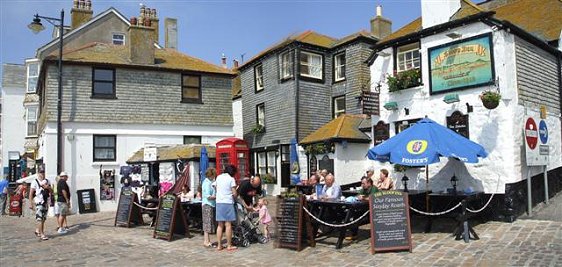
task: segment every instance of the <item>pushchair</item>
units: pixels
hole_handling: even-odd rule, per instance
[[[255,212],[248,212],[241,203],[238,202],[234,204],[236,208],[237,217],[237,221],[233,225],[233,234],[232,241],[236,246],[249,247],[251,243],[259,243],[264,244],[268,242],[268,240],[263,234],[259,227],[259,215]]]

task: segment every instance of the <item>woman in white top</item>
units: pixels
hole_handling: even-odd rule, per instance
[[[223,248],[221,243],[222,239],[223,228],[226,226],[226,233],[227,245],[226,250],[231,251],[238,248],[231,244],[232,238],[232,221],[236,221],[236,213],[234,205],[234,200],[237,196],[235,179],[233,177],[237,171],[236,167],[232,165],[228,165],[225,169],[225,173],[220,174],[216,179],[216,220],[218,224],[217,229],[217,237],[218,241],[217,250],[222,250]]]

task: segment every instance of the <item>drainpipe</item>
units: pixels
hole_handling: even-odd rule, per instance
[[[562,52],[560,51],[558,51],[558,57],[557,55],[558,60],[557,63],[558,79],[559,97],[560,112],[562,113]],[[562,118],[559,118],[561,121],[562,124]],[[562,133],[562,126],[561,128],[561,135]],[[561,144],[561,149],[562,147],[562,142]]]
[[[298,146],[299,140],[299,83],[298,62],[300,51],[300,45],[297,45],[295,49],[294,71],[295,79],[295,132],[295,136]]]

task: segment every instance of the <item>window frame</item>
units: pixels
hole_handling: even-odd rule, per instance
[[[394,53],[394,73],[398,73],[414,69],[418,69],[421,70],[422,64],[421,57],[422,59],[421,51],[421,47],[419,42],[413,42],[415,43],[410,43],[398,46],[393,47]],[[412,65],[413,67],[408,69],[400,70],[400,65],[399,58],[403,53],[404,57],[405,57],[407,53],[413,53],[414,51],[418,51],[418,62],[419,66],[417,67],[414,66],[414,64],[415,60],[412,54]],[[399,49],[404,47],[413,46],[417,44],[417,49],[411,49],[399,52]]]
[[[26,124],[26,137],[36,137],[38,136],[37,129],[38,114],[39,110],[39,106],[37,105],[30,105],[25,107],[25,112],[26,120],[25,118]],[[33,121],[30,121],[29,110],[31,109],[35,109],[35,117]],[[29,123],[32,122],[35,124],[33,133],[30,134],[30,130]]]
[[[256,93],[261,92],[263,91],[265,86],[264,87],[263,70],[263,64],[261,63],[259,64],[257,64],[254,68],[254,79],[255,91]],[[258,82],[261,78],[261,87],[257,86],[259,85],[259,82]],[[261,76],[258,76],[258,68],[260,71]]]
[[[40,66],[39,62],[35,61],[34,61],[27,64],[26,73],[27,74],[26,79],[26,93],[28,93],[32,94],[37,93],[37,87],[39,76]],[[36,65],[37,69],[37,75],[35,76],[31,76],[30,74],[30,70],[32,65]],[[31,91],[30,89],[29,82],[30,78],[36,78],[35,86]]]
[[[338,117],[343,114],[346,114],[346,97],[345,95],[341,95],[332,98],[332,118],[334,119]],[[344,108],[343,107],[343,112],[336,116],[336,100],[340,99],[343,98]]]
[[[334,83],[341,82],[346,80],[346,59],[347,61],[346,53],[345,51],[337,53],[333,57],[333,81]],[[337,74],[337,69],[343,67],[343,77],[338,77]],[[338,60],[336,59],[339,57],[340,57],[343,56],[344,60],[343,64],[337,65]]]
[[[287,50],[285,51],[280,53],[278,58],[279,64],[279,80],[282,82],[289,80],[294,78],[294,63],[295,65],[294,58],[294,50]],[[284,76],[284,70],[286,66],[288,71],[287,70],[288,75]],[[285,65],[284,58],[285,54],[287,57],[288,62]]]
[[[123,33],[117,32],[113,32],[112,35],[112,44],[115,45],[126,45],[126,35]],[[117,35],[120,35],[124,38],[120,39],[115,39],[116,34]],[[121,44],[116,44],[115,41],[120,41],[123,43]]]
[[[304,80],[307,80],[315,82],[323,82],[325,73],[324,68],[325,61],[324,58],[324,54],[312,52],[310,51],[301,50],[299,53],[298,62],[298,67],[299,77]],[[313,76],[308,74],[303,74],[301,71],[301,56],[302,54],[321,57],[320,58],[320,69],[321,73],[320,77]],[[311,65],[307,65],[305,66],[309,66]]]
[[[93,155],[92,153],[93,158],[93,162],[111,162],[116,161],[117,153],[117,144],[116,135],[105,135],[101,134],[103,135],[93,135],[93,141],[92,145],[93,151],[92,149]],[[108,137],[113,138],[114,147],[97,147],[96,144],[96,138],[98,138],[99,137]],[[96,158],[96,149],[113,149],[113,158],[104,159],[100,159]]]
[[[259,125],[265,128],[266,124],[265,117],[265,104],[263,103],[261,103],[256,105],[256,111],[255,109],[256,115],[256,126]],[[260,107],[263,108],[263,123],[260,123]]]
[[[117,99],[116,94],[116,69],[114,68],[100,67],[92,67],[92,91],[91,98],[108,99]],[[112,85],[112,94],[108,94],[96,93],[95,90],[95,84],[97,83],[111,83]],[[112,71],[113,78],[111,82],[104,80],[96,80],[95,76],[96,70],[107,70]]]
[[[201,75],[198,75],[190,73],[182,73],[181,76],[181,103],[203,104],[202,97],[202,79]],[[196,87],[185,85],[184,84],[184,76],[188,76],[197,77],[199,82],[199,86],[197,88],[199,93],[198,94],[198,98],[184,98],[184,95],[183,90],[187,88],[191,88],[192,89]]]
[[[183,138],[183,142],[184,146],[186,144],[202,144],[202,136],[190,135],[184,135]],[[194,142],[188,143],[186,143],[186,139],[188,139],[189,138],[198,139],[198,142],[192,143]]]
[[[258,151],[254,151],[256,163],[256,174],[260,174],[263,180],[264,175],[268,174],[268,172],[270,168],[274,171],[271,174],[276,181],[277,179],[277,166],[278,168],[277,159],[277,155],[278,151],[276,150],[262,150]],[[274,162],[270,162],[269,157],[272,153],[273,157],[272,158]],[[260,162],[260,155],[263,155],[264,162]],[[262,168],[265,169],[265,173],[263,173],[259,170]],[[264,165],[260,165],[260,163],[264,163]]]

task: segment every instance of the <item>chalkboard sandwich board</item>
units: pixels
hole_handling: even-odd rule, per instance
[[[278,237],[276,245],[277,248],[291,248],[300,251],[304,248],[303,241],[306,240],[306,236],[308,236],[308,242],[310,246],[315,246],[314,239],[312,235],[312,227],[309,217],[304,215],[303,206],[305,202],[304,196],[289,198],[279,196],[277,204],[278,233]]]
[[[412,251],[411,225],[410,224],[408,194],[398,191],[380,191],[369,197],[369,202],[371,229],[371,254],[382,251],[392,251],[407,250]]]
[[[123,226],[130,227],[132,222],[137,225],[143,224],[142,214],[139,207],[133,204],[137,202],[137,195],[130,190],[122,190],[119,199],[116,215],[114,226]]]
[[[189,236],[189,231],[187,227],[187,222],[182,210],[179,206],[179,199],[173,194],[166,194],[160,198],[157,215],[156,223],[153,235],[153,238],[158,238],[167,240],[171,241],[175,233],[176,234],[181,235],[185,235]]]

